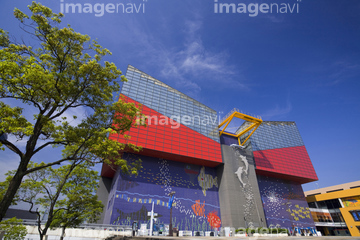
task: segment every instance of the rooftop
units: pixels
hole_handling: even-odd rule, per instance
[[[346,183],[332,186],[323,188],[316,189],[304,192],[304,193],[306,197],[308,196],[322,194],[334,192],[344,190],[358,188],[360,188],[360,181],[353,181],[355,182]]]

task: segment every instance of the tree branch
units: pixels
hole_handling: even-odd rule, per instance
[[[33,156],[34,155],[41,150],[47,146],[53,144],[64,144],[65,146],[66,141],[51,141],[53,142],[48,142],[35,149],[33,152]]]
[[[40,112],[42,110],[40,105],[35,101],[31,99],[21,98],[23,97],[17,97],[8,95],[4,95],[0,97],[1,99],[4,98],[10,98],[19,100],[28,101],[34,104],[34,106],[38,108]]]
[[[74,157],[70,157],[68,158],[64,158],[54,162],[50,163],[37,167],[30,169],[27,170],[24,175],[27,175],[28,174],[44,168],[50,167],[51,166],[60,164],[65,161],[70,160],[74,160],[78,159]]]
[[[53,215],[55,216],[59,211],[64,210],[69,210],[67,208],[61,207],[62,208],[58,208],[54,210]]]
[[[10,142],[6,140],[0,140],[0,142],[10,149],[11,150],[20,156],[21,159],[24,155],[15,145]]]
[[[41,230],[42,232],[41,225],[41,216],[38,210],[34,211],[32,210],[34,206],[34,205],[33,201],[22,199],[20,199],[20,200],[29,204],[30,204],[30,209],[28,211],[33,214],[36,214],[38,219],[38,230]]]

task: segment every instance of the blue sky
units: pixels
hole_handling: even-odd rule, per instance
[[[304,190],[309,190],[359,180],[360,161],[358,152],[360,148],[360,128],[358,124],[360,116],[360,46],[360,2],[356,0],[339,1],[329,0],[271,0],[267,1],[251,0],[218,0],[218,3],[268,4],[275,3],[295,7],[292,13],[260,13],[252,18],[248,13],[214,13],[215,2],[210,0],[84,0],[45,0],[43,4],[52,8],[55,12],[59,12],[61,4],[73,3],[106,4],[132,3],[139,9],[139,13],[114,13],[104,12],[103,16],[95,16],[95,13],[68,13],[63,20],[63,24],[69,24],[77,31],[90,36],[113,53],[107,60],[115,63],[125,73],[128,63],[203,103],[224,115],[235,107],[245,112],[262,116],[263,120],[295,121],[299,129],[319,178],[318,182],[304,185]],[[25,11],[31,2],[23,0],[11,1],[0,0],[0,27],[8,31],[18,39],[32,42],[19,28],[19,24],[13,17],[12,12],[15,7]],[[8,151],[0,155],[0,163],[7,167],[16,166],[16,158],[9,163],[14,156]]]

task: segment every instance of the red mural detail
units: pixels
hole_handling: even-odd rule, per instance
[[[195,201],[196,203],[192,205],[192,208],[196,216],[205,216],[205,200],[202,205],[200,202],[200,200],[197,200]]]
[[[217,211],[211,211],[207,216],[207,220],[212,228],[219,228],[221,226],[221,222],[220,218],[217,214]]]

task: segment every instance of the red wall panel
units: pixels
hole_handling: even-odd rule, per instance
[[[128,142],[143,147],[143,151],[139,153],[144,155],[163,158],[170,160],[202,165],[212,167],[219,165],[222,161],[221,148],[219,143],[195,131],[184,125],[180,124],[179,128],[175,128],[170,124],[170,120],[168,117],[162,115],[154,110],[142,104],[142,113],[148,116],[156,116],[159,120],[166,119],[169,124],[167,125],[156,125],[156,122],[152,117],[151,122],[147,127],[134,127],[124,134],[131,136],[131,140],[125,140],[122,135],[114,134],[110,135],[109,138],[126,144]],[[102,176],[112,177],[113,173],[105,164],[102,171]],[[139,103],[124,95],[120,95],[128,102]]]
[[[296,146],[298,147],[293,147],[273,149],[256,151],[253,152],[256,166],[256,171],[261,174],[271,176],[286,178],[290,180],[295,180],[299,182],[304,183],[318,180],[317,176],[307,152],[305,146]]]

